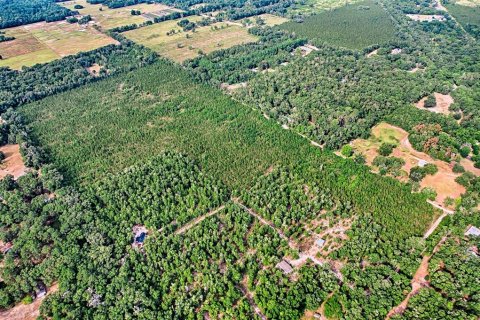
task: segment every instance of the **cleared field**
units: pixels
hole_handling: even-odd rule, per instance
[[[283,17],[270,14],[260,14],[262,15],[253,16],[247,19],[251,20],[249,21],[254,21],[258,18],[264,19],[265,25],[269,26],[273,26],[282,24],[291,20],[288,19]]]
[[[128,38],[134,41],[152,49],[160,54],[177,62],[181,62],[198,56],[200,51],[206,54],[216,50],[228,48],[240,44],[257,41],[256,37],[249,34],[246,28],[226,22],[216,23],[210,26],[197,28],[195,32],[183,32],[181,28],[177,25],[178,20],[167,21],[127,32],[123,34]],[[198,21],[202,17],[189,17],[189,21]],[[176,34],[167,35],[171,30],[175,30]]]
[[[106,30],[126,25],[142,23],[148,19],[143,16],[135,16],[131,15],[131,10],[140,10],[142,14],[160,12],[164,10],[172,9],[171,7],[161,4],[149,4],[145,3],[114,9],[110,9],[106,6],[99,4],[91,4],[86,2],[86,0],[76,0],[61,3],[61,5],[72,10],[76,10],[83,15],[91,15],[94,21]],[[74,5],[82,5],[84,9],[75,9]],[[176,11],[181,11],[180,9],[174,9]]]
[[[395,28],[393,23],[387,14],[378,4],[373,1],[365,1],[353,5],[349,5],[333,10],[308,17],[301,23],[292,21],[282,24],[279,28],[294,32],[299,36],[308,38],[310,40],[323,41],[333,45],[354,49],[360,49],[370,45],[383,43],[393,38],[395,34]]]
[[[460,175],[453,172],[451,166],[446,162],[434,159],[425,153],[414,150],[408,139],[408,133],[402,129],[386,123],[381,123],[372,129],[372,137],[367,140],[362,139],[358,139],[352,142],[353,149],[360,152],[366,156],[367,164],[371,165],[375,157],[379,155],[378,151],[381,143],[389,143],[398,145],[393,151],[391,156],[403,159],[406,163],[401,167],[405,175],[398,177],[400,180],[407,181],[407,175],[413,167],[417,166],[420,160],[435,164],[438,168],[438,172],[433,175],[427,175],[421,182],[421,188],[429,187],[434,189],[437,193],[436,201],[442,205],[447,196],[454,199],[459,197],[465,192],[465,188],[456,182],[454,179]]]
[[[319,13],[325,11],[327,11],[347,5],[351,5],[363,1],[361,0],[346,0],[348,1],[340,0],[307,0],[302,4],[298,4],[294,7],[289,9],[289,12],[296,13],[307,13],[305,14]]]
[[[115,40],[103,34],[96,30],[91,26],[81,26],[77,24],[71,24],[64,22],[44,23],[46,22],[37,23],[5,30],[5,35],[15,36],[15,40],[0,43],[0,55],[3,59],[0,62],[0,66],[7,66],[13,69],[19,69],[23,66],[31,66],[35,64],[48,62],[64,56],[75,54],[81,51],[89,51],[106,45],[118,43]]]

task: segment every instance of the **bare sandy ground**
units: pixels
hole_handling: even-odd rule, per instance
[[[52,293],[56,292],[58,289],[58,284],[54,284],[53,286],[48,289],[47,295],[41,298],[36,299],[35,301],[30,304],[25,305],[20,303],[14,307],[8,310],[0,312],[0,319],[11,320],[35,320],[40,315],[39,310],[41,304],[45,298],[47,296]]]
[[[415,104],[416,107],[420,109],[429,111],[437,113],[445,114],[447,115],[451,113],[449,110],[450,105],[454,103],[454,99],[449,95],[445,95],[438,93],[434,93],[434,94],[436,101],[436,106],[432,108],[425,108],[424,106],[425,100],[428,98],[426,97],[423,98]]]
[[[18,144],[13,145],[5,145],[0,147],[0,151],[4,153],[6,157],[2,164],[0,166],[0,179],[2,179],[8,174],[12,175],[16,179],[21,176],[25,174],[28,169],[24,164],[23,160],[20,153],[20,149]]]

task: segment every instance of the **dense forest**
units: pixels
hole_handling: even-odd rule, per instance
[[[0,28],[5,28],[43,21],[50,22],[62,20],[69,16],[74,15],[75,12],[59,5],[53,0],[17,0],[13,1],[7,0],[0,0]]]
[[[460,158],[469,158],[480,168],[480,121],[479,100],[480,46],[464,23],[438,8],[435,1],[403,1],[354,4],[334,13],[355,19],[355,14],[378,14],[395,24],[395,37],[349,49],[330,39],[313,37],[309,26],[321,27],[317,17],[295,15],[289,24],[273,28],[262,26],[248,28],[260,41],[213,52],[177,65],[113,33],[121,43],[17,71],[0,68],[0,146],[17,143],[28,171],[16,180],[10,174],[0,181],[0,243],[2,247],[0,274],[0,310],[31,303],[44,287],[50,292],[41,305],[40,319],[301,319],[306,311],[323,313],[328,319],[475,319],[480,316],[478,237],[464,233],[472,226],[479,227],[480,179],[457,163]],[[412,146],[450,164],[465,192],[432,233],[424,233],[442,213],[427,202],[430,194],[412,192],[416,180],[436,172],[437,166],[413,167],[408,184],[392,179],[404,161],[392,156],[393,145],[382,144],[373,164],[381,174],[371,173],[363,155],[354,154],[350,145],[341,149],[345,159],[332,153],[357,137],[369,138],[371,128],[382,120],[407,130]],[[197,10],[226,10],[218,19],[235,19],[266,12],[288,15],[290,6],[299,5],[289,1],[214,1]],[[436,107],[435,93],[451,96],[453,102],[445,113],[428,111]],[[415,22],[405,14],[444,14],[446,21]],[[412,288],[412,280],[426,262],[427,273],[416,293]],[[165,0],[160,2],[188,10],[200,1]],[[143,1],[91,0],[115,8]],[[242,84],[228,95],[215,87],[227,88],[230,84]],[[413,106],[424,97],[427,108]],[[330,27],[340,29],[349,24],[341,23]],[[408,304],[397,309],[408,296]]]

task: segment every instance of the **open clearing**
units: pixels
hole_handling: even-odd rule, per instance
[[[293,21],[282,24],[279,28],[285,29],[291,32],[295,32],[297,36],[304,37],[311,40],[323,41],[333,45],[354,49],[360,49],[375,44],[380,44],[393,39],[395,32],[395,27],[390,18],[380,5],[372,1],[368,0],[357,4],[345,6],[340,8],[325,12],[305,18],[304,22],[300,23]]]
[[[61,3],[59,4],[70,9],[78,11],[82,15],[90,15],[95,23],[99,25],[106,30],[122,26],[133,24],[140,24],[148,20],[148,14],[160,13],[166,10],[178,11],[181,12],[181,10],[172,8],[162,4],[149,4],[145,3],[119,8],[111,9],[100,4],[91,4],[86,2],[86,0],[75,0]],[[137,16],[131,15],[131,10],[139,10],[143,14],[147,14],[146,16],[140,15]],[[74,5],[82,5],[84,9],[74,9]]]
[[[434,175],[427,175],[421,182],[421,188],[429,187],[434,189],[437,193],[436,202],[443,204],[444,200],[448,197],[455,199],[459,197],[465,192],[465,188],[456,182],[454,179],[460,175],[453,172],[449,164],[443,161],[433,159],[425,153],[414,150],[408,139],[408,133],[402,129],[386,123],[381,123],[372,129],[372,137],[367,140],[362,139],[358,139],[352,142],[352,147],[366,156],[367,164],[371,166],[375,157],[379,155],[378,150],[382,143],[393,143],[398,145],[393,151],[391,156],[397,157],[405,160],[405,164],[402,168],[406,174],[398,179],[406,181],[411,168],[417,166],[420,160],[424,160],[428,162],[437,165],[439,171]]]
[[[281,24],[290,21],[289,19],[283,17],[270,14],[263,14],[259,15],[246,18],[253,22],[255,22],[256,19],[259,18],[263,19],[265,23],[265,25],[270,26],[280,25]],[[244,18],[242,21],[245,20]]]
[[[445,16],[441,15],[431,15],[413,14],[406,14],[408,15],[406,16],[415,21],[424,22],[440,21],[444,21],[446,20]]]
[[[210,26],[201,27],[197,28],[195,32],[184,32],[177,24],[178,20],[167,21],[123,33],[126,37],[134,41],[152,49],[161,55],[171,59],[177,62],[181,62],[198,56],[200,51],[206,54],[216,50],[228,48],[237,45],[257,41],[256,37],[249,34],[246,28],[226,22],[215,23]],[[191,21],[199,21],[201,17],[196,16],[187,18]],[[170,30],[176,30],[176,34],[166,35]]]
[[[21,176],[25,174],[27,169],[23,162],[20,152],[19,144],[14,145],[5,145],[0,147],[0,151],[4,153],[6,157],[0,165],[0,179],[2,179],[8,174],[12,175],[16,179]]]
[[[454,99],[450,95],[446,95],[439,93],[434,93],[435,98],[436,102],[436,106],[432,108],[425,108],[424,105],[427,98],[427,97],[422,98],[420,101],[418,101],[415,105],[418,109],[425,110],[436,113],[439,113],[447,115],[451,113],[449,110],[450,105],[454,103]]]
[[[298,13],[309,13],[307,14],[318,13],[323,11],[327,11],[347,5],[351,5],[363,1],[361,0],[351,0],[347,1],[339,0],[307,0],[302,4],[298,4],[292,8],[289,8],[289,12]]]
[[[0,62],[0,67],[7,66],[13,69],[21,69],[22,66],[31,66],[35,64],[48,62],[56,59],[83,51],[89,51],[106,45],[118,43],[115,40],[98,31],[89,25],[70,24],[64,21],[50,23],[42,22],[9,29],[5,29],[5,34],[16,38],[15,40],[0,43],[0,54],[3,58]]]
[[[48,289],[47,294],[43,297],[36,299],[30,304],[25,304],[19,303],[14,307],[10,309],[4,311],[0,311],[0,319],[17,320],[33,320],[38,319],[40,314],[39,310],[41,305],[43,301],[48,295],[57,291],[58,289],[58,284],[54,284]]]

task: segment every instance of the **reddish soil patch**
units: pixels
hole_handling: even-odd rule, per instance
[[[40,315],[39,310],[41,304],[45,298],[47,296],[52,293],[56,292],[58,289],[58,284],[54,284],[48,291],[46,296],[36,299],[33,303],[25,305],[23,304],[19,304],[8,310],[0,312],[0,319],[17,320],[35,320]]]
[[[21,176],[25,174],[27,170],[27,168],[24,164],[20,153],[20,149],[18,144],[13,145],[7,145],[0,147],[0,151],[4,153],[6,157],[2,164],[0,166],[0,179],[2,179],[8,174],[12,175],[16,179]]]
[[[464,167],[466,171],[468,171],[476,175],[476,176],[480,176],[480,169],[475,167],[472,161],[467,159],[462,159],[460,162],[460,164]]]
[[[22,55],[45,49],[46,47],[34,37],[27,32],[21,29],[14,29],[18,31],[16,31],[14,40],[4,42],[0,42],[0,53],[3,59],[5,59]]]
[[[100,72],[103,68],[103,66],[101,66],[95,63],[91,66],[86,68],[87,71],[92,75],[96,77],[98,77]]]
[[[446,115],[450,114],[449,108],[452,103],[453,105],[454,99],[450,96],[452,95],[445,95],[438,93],[434,93],[434,94],[436,101],[436,106],[432,108],[425,108],[424,106],[425,100],[428,98],[426,97],[423,98],[415,104],[416,107],[420,109],[429,111],[437,113],[446,114]]]
[[[404,160],[406,164],[401,168],[408,174],[412,167],[418,166],[419,160],[424,160],[428,163],[434,163],[438,168],[438,172],[434,175],[429,175],[424,178],[421,183],[421,188],[428,187],[433,188],[437,193],[436,202],[442,204],[447,197],[458,198],[465,192],[465,188],[456,182],[455,179],[460,174],[453,173],[452,169],[448,163],[434,159],[427,154],[416,150],[412,147],[408,139],[408,132],[402,129],[385,123],[381,123],[372,129],[372,134],[375,140],[368,140],[358,139],[352,142],[354,149],[361,151],[366,157],[367,164],[371,165],[375,157],[378,156],[378,149],[381,143],[377,141],[381,130],[386,128],[395,131],[394,137],[398,140],[398,147],[393,150],[392,156],[400,158]],[[397,178],[400,180],[407,181],[409,176],[405,175]],[[480,169],[476,171],[480,173]]]

